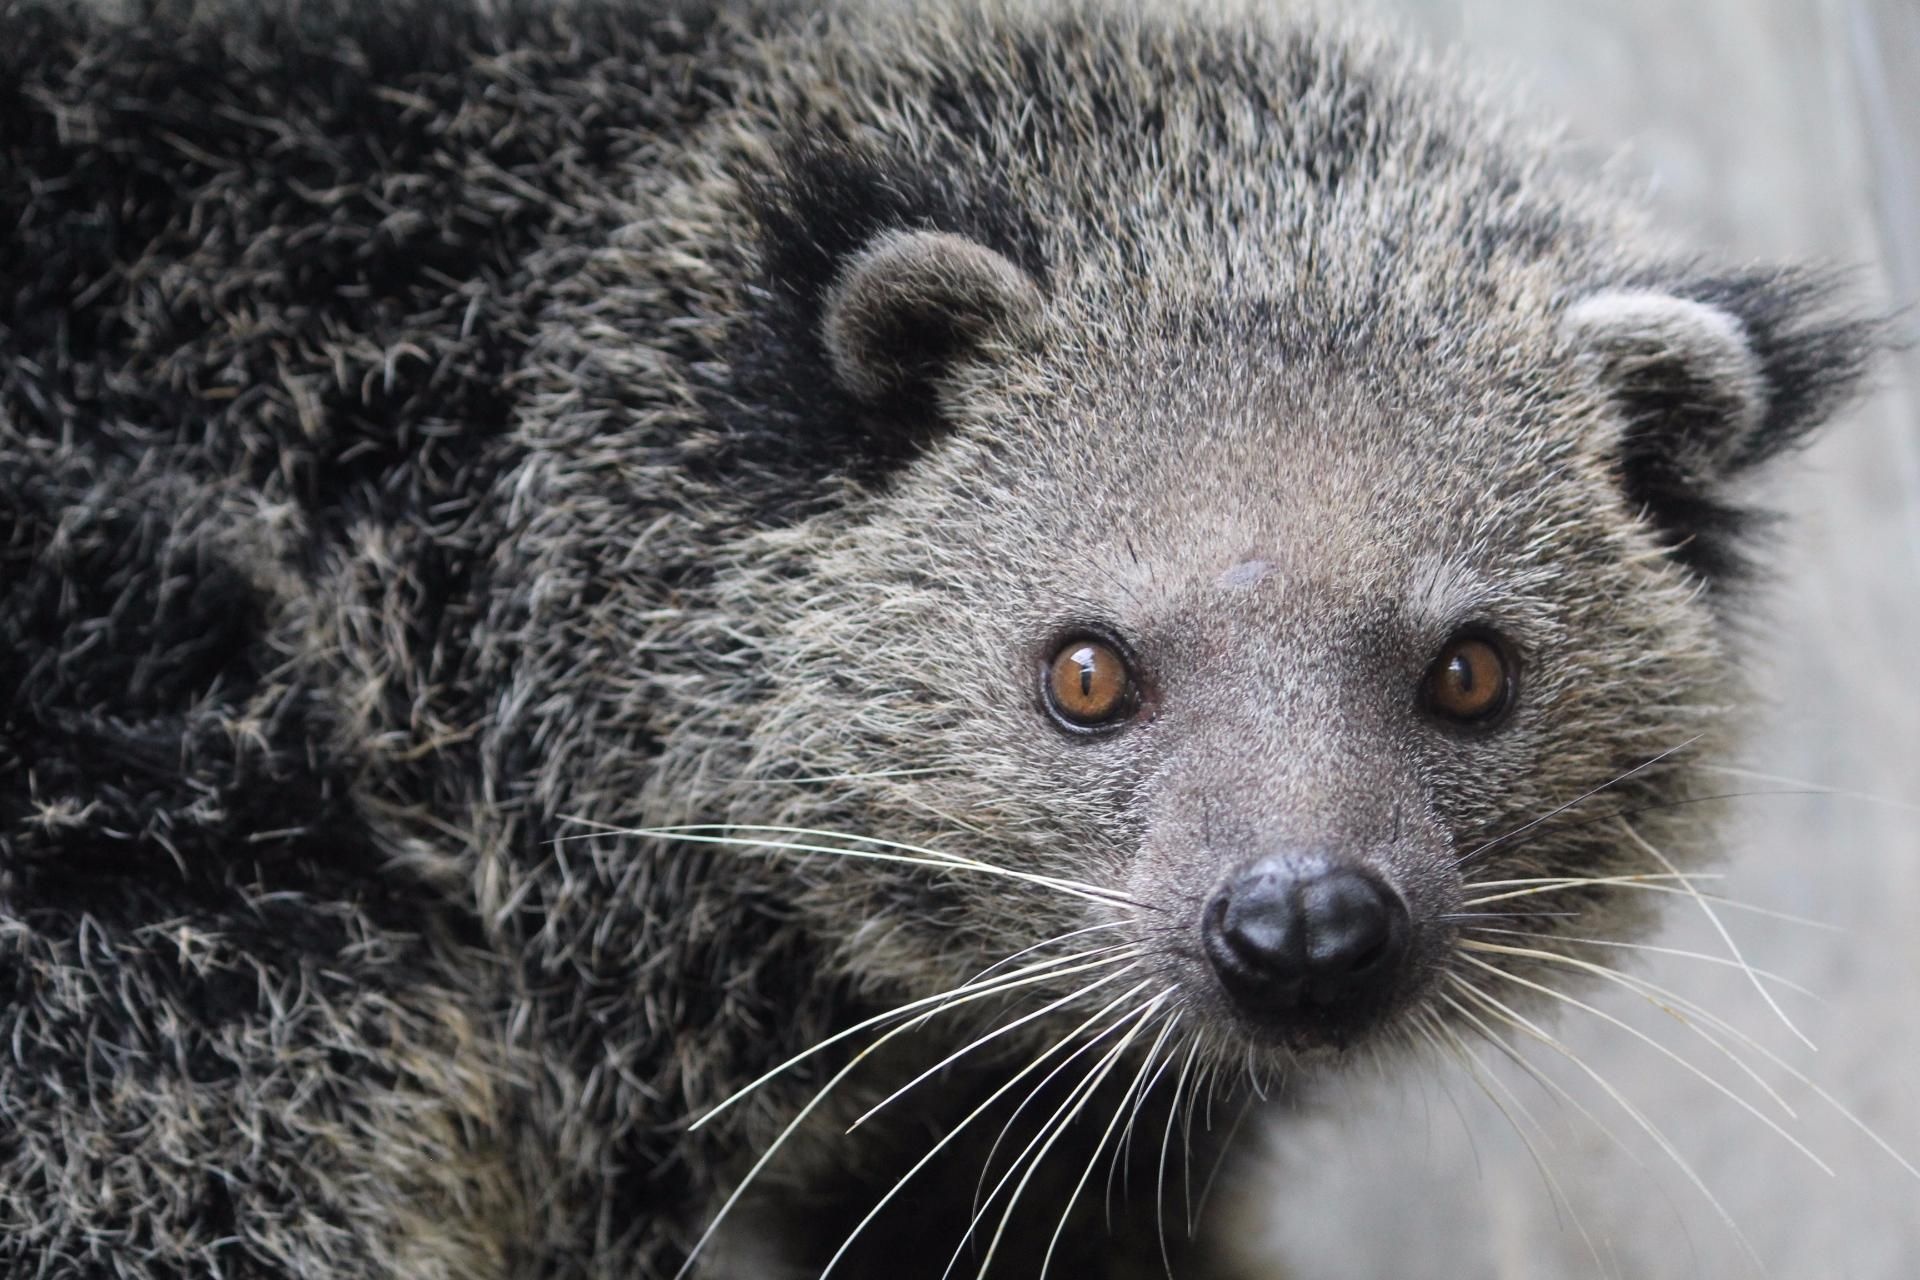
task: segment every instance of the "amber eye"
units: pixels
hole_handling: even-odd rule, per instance
[[[1511,707],[1516,690],[1516,666],[1508,650],[1497,638],[1481,631],[1468,631],[1451,639],[1423,678],[1424,705],[1436,716],[1458,724],[1483,727],[1501,718]]]
[[[1112,646],[1098,639],[1079,638],[1066,642],[1052,657],[1044,674],[1044,692],[1050,709],[1070,727],[1085,729],[1109,727],[1125,719],[1138,707],[1135,683],[1126,659]]]

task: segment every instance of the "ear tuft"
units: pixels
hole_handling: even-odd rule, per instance
[[[846,390],[867,405],[879,404],[922,388],[955,360],[994,342],[1016,343],[1031,338],[1044,303],[1038,287],[1013,261],[977,242],[946,231],[887,231],[850,259],[826,295],[822,312],[822,340],[835,376]]]
[[[1600,291],[1573,305],[1563,317],[1563,334],[1625,420],[1616,450],[1624,495],[1655,527],[1676,558],[1710,582],[1732,577],[1742,569],[1741,540],[1756,516],[1735,503],[1734,482],[1751,468],[1802,441],[1853,392],[1882,337],[1877,323],[1832,315],[1826,307],[1834,289],[1829,278],[1806,272],[1779,271],[1692,280],[1672,289],[1626,288]]]
[[[1037,330],[1050,271],[1045,235],[1039,223],[987,165],[958,151],[886,149],[813,138],[784,149],[775,168],[748,185],[749,208],[757,225],[760,278],[748,294],[750,311],[728,350],[729,385],[716,407],[728,448],[760,470],[792,475],[806,490],[815,476],[842,475],[875,486],[940,438],[947,425],[940,398],[944,379],[961,361],[989,359]]]
[[[1742,440],[1751,435],[1764,416],[1767,391],[1763,368],[1739,319],[1711,304],[1647,290],[1607,290],[1587,298],[1567,311],[1562,327],[1612,393],[1641,422],[1658,417],[1676,458],[1704,476],[1724,469]]]

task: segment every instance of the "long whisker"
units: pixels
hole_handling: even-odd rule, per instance
[[[1169,993],[1164,993],[1131,1016],[1133,1023],[1132,1028],[1103,1055],[1077,1089],[1077,1101],[1070,1095],[1071,1108],[1062,1115],[1057,1111],[1045,1140],[1026,1162],[1026,1170],[1012,1191],[977,1275],[980,1280],[985,1280],[1012,1217],[1027,1187],[1054,1145],[1078,1117]],[[1051,1243],[1040,1274],[1042,1280],[1052,1253]]]
[[[997,961],[980,970],[970,982],[981,981],[999,969],[1036,951],[1098,931],[1129,926],[1135,922],[1131,918],[1104,922],[1075,929],[1031,945]]]
[[[1755,989],[1785,1027],[1809,1049],[1817,1051],[1817,1047],[1788,1016],[1745,959],[1730,931],[1706,899],[1696,891],[1689,893],[1727,946],[1731,957],[1744,971]],[[1645,839],[1629,823],[1622,821],[1619,826],[1631,840],[1669,872],[1678,871],[1667,855]],[[1691,882],[1681,881],[1691,889]]]
[[[1764,782],[1803,789],[1789,794],[1808,794],[1856,800],[1911,813],[1920,813],[1920,804],[1848,789],[1839,788],[1809,780],[1788,777],[1734,766],[1708,764],[1701,768],[1753,781]]]
[[[912,1178],[996,1102],[1027,1076],[1105,1015],[1108,1011],[1140,991],[1148,982],[1142,981],[1103,1007],[1056,1041],[1054,1045],[1000,1085],[994,1092],[965,1116],[923,1154],[870,1209],[848,1234],[821,1272],[817,1280],[825,1280],[861,1233]],[[1077,998],[1093,988],[1089,987],[1072,994]],[[1074,997],[1065,997],[1050,1008]],[[1113,1025],[1124,1025],[1124,1017]]]
[[[1122,946],[1089,953],[1078,953],[1043,961],[1022,968],[984,985],[977,980],[955,989],[923,997],[868,1018],[826,1038],[772,1068],[727,1097],[693,1122],[689,1130],[700,1128],[740,1100],[799,1063],[863,1031],[912,1015],[921,1009],[936,1012],[1015,989],[1128,959],[1127,948]],[[1084,960],[1084,968],[1068,967]]]
[[[1491,1071],[1454,1028],[1434,1020],[1434,1024],[1452,1045],[1458,1060],[1467,1067],[1470,1076],[1488,1099],[1500,1112],[1522,1142],[1532,1162],[1548,1186],[1557,1211],[1563,1207],[1602,1275],[1608,1270],[1582,1218],[1532,1139],[1509,1108],[1510,1103],[1541,1135],[1543,1140],[1549,1140],[1545,1132],[1510,1088]],[[1417,1023],[1417,1027],[1439,1053],[1443,1050],[1431,1028]]]
[[[1557,1052],[1600,1087],[1648,1136],[1710,1204],[1755,1266],[1764,1271],[1764,1266],[1749,1240],[1730,1213],[1662,1130],[1656,1125],[1618,1089],[1569,1047],[1503,1002],[1456,975],[1450,975],[1455,988],[1501,1021],[1522,1031]]]
[[[1203,1185],[1199,1201],[1194,1208],[1189,1233],[1190,1240],[1204,1218],[1204,1213],[1220,1174],[1224,1168],[1233,1143],[1257,1099],[1250,1094],[1243,1102],[1216,1153],[1213,1166]]]
[[[1609,809],[1568,821],[1556,823],[1539,831],[1536,838],[1558,835],[1590,828],[1596,825],[1616,819],[1628,819],[1649,813],[1661,812],[1730,800],[1784,796],[1826,795],[1818,788],[1789,789],[1785,788],[1770,788],[1762,790],[1725,791],[1652,800],[1623,807]]]
[[[1618,887],[1645,892],[1693,897],[1687,889],[1672,885],[1651,882],[1660,878],[1647,875],[1574,878],[1558,880],[1533,888],[1518,890],[1467,901],[1461,905],[1472,906],[1588,886]],[[1797,925],[1832,932],[1843,932],[1840,928],[1830,923],[1768,908],[1714,894],[1699,894],[1715,905]],[[1710,877],[1690,875],[1688,879],[1701,879]]]
[[[1020,1165],[1021,1160],[1039,1139],[1037,1135],[1014,1159],[1008,1171],[989,1193],[981,1194],[998,1152],[1014,1125],[1029,1106],[1064,1069],[1124,1024],[1129,1015],[1122,1015],[1062,1060],[1033,1086],[1004,1122],[983,1160],[975,1191],[973,1223],[960,1242],[961,1249],[990,1202]],[[1150,985],[1150,979],[1145,979],[1115,997],[1067,1036],[1063,1038],[1020,1074],[1023,1076],[1040,1065],[1094,1023]],[[947,1271],[958,1261],[958,1247]]]
[[[1716,1077],[1640,1030],[1587,1002],[1470,956],[1462,956],[1466,962],[1496,976],[1591,1014],[1620,1029],[1653,1049],[1731,1100],[1791,1145],[1824,1173],[1833,1176],[1834,1170],[1772,1118]],[[1496,944],[1471,945],[1471,950],[1494,949]],[[1503,952],[1511,953],[1516,949],[1498,948]]]
[[[1748,1063],[1692,1017],[1719,1022],[1724,1030],[1751,1044],[1750,1040],[1685,997],[1644,978],[1549,950],[1469,943],[1461,944],[1469,950],[1482,950],[1561,965],[1600,978],[1623,988],[1679,1021],[1710,1044],[1751,1080],[1790,1118],[1798,1119],[1797,1111]]]
[[[1511,920],[1574,919],[1581,913],[1575,911],[1517,911],[1513,912],[1455,912],[1439,913],[1434,917],[1437,921],[1454,922],[1477,920]]]
[[[850,1061],[830,1078],[794,1116],[756,1160],[721,1206],[688,1253],[679,1270],[675,1272],[674,1280],[682,1280],[688,1274],[700,1252],[711,1239],[714,1233],[756,1178],[804,1122],[845,1078],[861,1065],[865,1059],[899,1035],[914,1029],[917,1023],[909,1021],[893,1028],[856,1053]]]
[[[1445,1024],[1431,1008],[1422,1008],[1409,1020],[1410,1036],[1417,1035],[1441,1058],[1451,1057],[1467,1068],[1483,1092],[1493,1089],[1505,1098],[1505,1106],[1488,1095],[1499,1107],[1520,1136],[1526,1137],[1529,1129],[1548,1145],[1553,1146],[1551,1137],[1545,1127],[1506,1083],[1494,1075],[1457,1029]],[[1437,1081],[1447,1093],[1464,1125],[1465,1118],[1443,1077]],[[1478,1169],[1478,1152],[1475,1148],[1475,1158]],[[1515,1123],[1516,1116],[1526,1124]],[[1472,1139],[1470,1127],[1466,1135]]]
[[[983,1034],[938,1061],[889,1094],[854,1120],[846,1131],[850,1133],[908,1092],[970,1053],[990,1042],[1058,1009],[1062,1006],[1086,995],[1130,972],[1132,966],[1101,978]]]
[[[1431,1081],[1439,1086],[1459,1121],[1473,1159],[1475,1180],[1484,1182],[1485,1174],[1475,1128],[1468,1119],[1459,1099],[1443,1075]],[[1409,1020],[1410,1029],[1406,1037],[1410,1046],[1415,1045],[1415,1036],[1425,1040],[1430,1049],[1439,1057],[1447,1056],[1447,1049],[1439,1043],[1430,1024],[1438,1020],[1439,1014],[1430,1008],[1420,1008]],[[1544,1131],[1523,1106],[1520,1111],[1541,1134],[1543,1140],[1552,1145]],[[1422,1098],[1423,1108],[1428,1112],[1427,1127],[1429,1134],[1432,1128],[1431,1105],[1423,1088]]]
[[[1001,1188],[1025,1162],[1025,1172],[1013,1189],[976,1276],[984,1280],[1025,1189],[1054,1144],[1083,1109],[1168,993],[1163,993],[1123,1017],[1102,1035],[1107,1034],[1131,1022],[1131,1029],[1102,1055],[1075,1086],[993,1190],[959,1242],[963,1248]]]
[[[1131,1196],[1131,1146],[1134,1130],[1148,1096],[1178,1055],[1176,1050],[1161,1061],[1150,1077],[1134,1091],[1131,1112],[1119,1142],[1115,1144],[1109,1167],[1109,1172],[1103,1198],[1103,1206],[1107,1231],[1112,1231],[1112,1194],[1116,1171],[1125,1166],[1128,1174],[1122,1184],[1123,1194]],[[1161,1033],[1149,1050],[1143,1070],[1151,1068],[1179,1024],[1179,1017],[1176,1011],[1170,1014]]]
[[[1165,1182],[1168,1151],[1176,1117],[1181,1113],[1181,1098],[1186,1091],[1191,1071],[1200,1046],[1200,1036],[1195,1032],[1176,1082],[1165,1124],[1156,1179],[1156,1216],[1162,1261],[1169,1280],[1174,1280],[1165,1230]]]
[[[1192,1187],[1193,1149],[1192,1133],[1196,1113],[1200,1114],[1204,1131],[1209,1133],[1213,1131],[1212,1109],[1217,1086],[1220,1063],[1215,1059],[1203,1066],[1201,1075],[1196,1080],[1194,1095],[1190,1100],[1186,1121],[1184,1164],[1185,1230],[1187,1239],[1192,1240],[1195,1233],[1195,1200]],[[1204,1091],[1205,1097],[1204,1109],[1199,1104],[1199,1095]]]
[[[1585,1120],[1604,1136],[1633,1164],[1643,1167],[1637,1155],[1613,1130],[1558,1082],[1508,1044],[1480,1015],[1453,998],[1451,994],[1442,992],[1439,997],[1460,1016],[1471,1024],[1482,1038],[1506,1059],[1524,1072],[1558,1101],[1573,1108]],[[1454,983],[1465,981],[1456,975],[1451,975]]]
[[[1698,951],[1657,945],[1561,934],[1552,934],[1553,941],[1588,946],[1616,949],[1696,960],[1709,965],[1731,968],[1746,968],[1728,957]],[[1751,972],[1792,992],[1816,1001],[1824,999],[1818,993],[1803,985],[1774,971],[1752,966]],[[1478,934],[1533,938],[1539,936],[1523,930],[1483,926],[1465,926],[1466,931]]]
[[[1634,975],[1606,969],[1604,974],[1647,999],[1670,1001],[1677,1009],[1717,1030],[1759,1056],[1815,1095],[1916,1179],[1920,1179],[1920,1169],[1880,1134],[1804,1073],[1726,1020],[1695,1002]],[[1738,1064],[1744,1067],[1725,1045],[1701,1026],[1689,1023],[1690,1028]],[[1798,1114],[1762,1081],[1761,1085],[1790,1116]],[[1561,956],[1562,962],[1574,962],[1573,958]]]
[[[1074,1206],[1083,1192],[1101,1153],[1113,1138],[1123,1113],[1127,1113],[1129,1098],[1140,1089],[1154,1058],[1178,1019],[1177,1010],[1169,1014],[1153,1047],[1131,1083],[1116,1104],[1113,1115],[1093,1148],[1085,1169],[1068,1197],[1043,1259],[1040,1275],[1043,1280],[1050,1267],[1050,1263]],[[1160,996],[1156,1006],[1169,998],[1173,993],[1171,987]],[[1151,1011],[1143,1017],[1151,1019]]]
[[[1471,880],[1463,882],[1463,889],[1503,888],[1527,886],[1563,887],[1596,884],[1655,882],[1670,880],[1719,880],[1727,878],[1723,873],[1646,873],[1642,872],[1600,877],[1568,875],[1494,880]],[[1488,899],[1475,899],[1476,903]]]
[[[1001,867],[980,860],[912,844],[856,834],[795,827],[754,824],[694,824],[648,828],[621,828],[573,819],[596,830],[585,835],[561,837],[556,842],[584,839],[597,835],[621,835],[780,853],[818,854],[993,875],[1095,901],[1146,910],[1159,910],[1155,905],[1132,899],[1104,886]],[[853,842],[864,847],[856,848],[799,841],[717,834],[713,832],[737,832],[805,836]]]
[[[1623,772],[1612,779],[1518,827],[1493,837],[1456,859],[1455,866],[1462,865],[1483,853],[1501,844],[1518,838],[1556,817],[1630,778],[1656,765],[1699,741],[1702,735],[1695,736]]]

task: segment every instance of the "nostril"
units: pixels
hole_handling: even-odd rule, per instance
[[[1307,964],[1316,976],[1359,978],[1388,962],[1394,955],[1396,937],[1404,934],[1404,909],[1396,895],[1372,877],[1355,869],[1333,869],[1300,886],[1300,908],[1304,923]]]
[[[1377,940],[1363,950],[1349,956],[1344,961],[1344,972],[1359,976],[1369,970],[1386,957],[1388,950],[1388,938],[1383,933]],[[1343,962],[1336,960],[1333,967],[1339,968]]]
[[[1269,976],[1285,976],[1288,971],[1298,968],[1304,956],[1304,939],[1299,929],[1291,882],[1280,876],[1252,873],[1216,895],[1210,906],[1210,930],[1232,965]]]

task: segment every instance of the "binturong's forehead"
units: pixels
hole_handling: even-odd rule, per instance
[[[1057,366],[976,417],[954,446],[992,482],[975,488],[979,537],[1001,546],[998,563],[1021,566],[1027,582],[1004,584],[1039,612],[1083,605],[1135,614],[1197,609],[1245,595],[1313,589],[1324,606],[1364,615],[1383,602],[1442,623],[1506,595],[1545,591],[1568,557],[1609,553],[1586,531],[1595,505],[1611,501],[1602,464],[1582,443],[1578,398],[1558,394],[1548,364],[1530,379],[1445,375],[1426,369],[1195,345],[1065,370]]]

